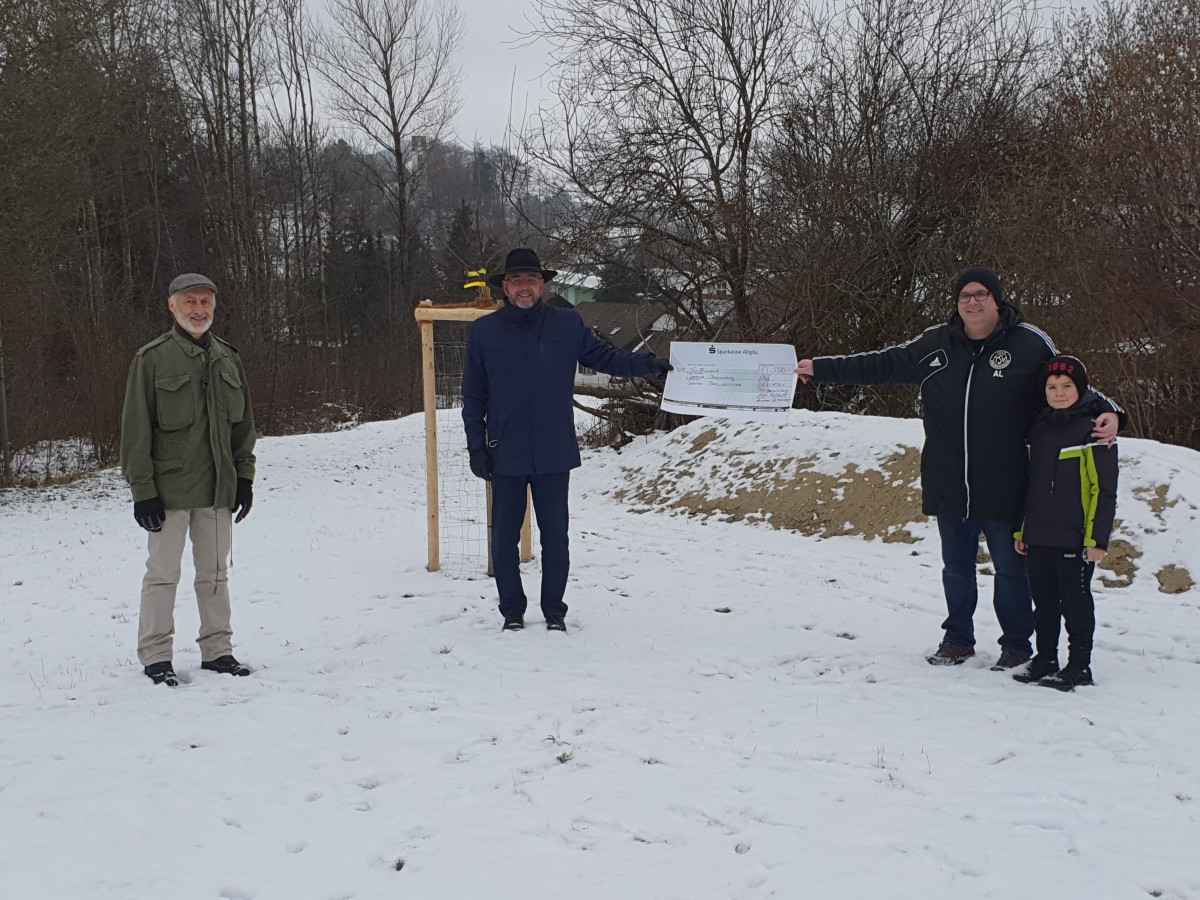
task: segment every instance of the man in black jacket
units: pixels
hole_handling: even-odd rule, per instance
[[[932,327],[902,345],[875,352],[800,360],[795,373],[805,382],[849,384],[911,384],[920,386],[925,437],[922,459],[923,513],[937,518],[942,547],[943,583],[949,613],[942,625],[945,635],[937,651],[926,659],[933,665],[955,665],[974,655],[973,615],[977,604],[976,560],[980,533],[985,536],[995,571],[993,603],[1002,632],[999,642],[1002,651],[995,668],[1013,668],[1029,661],[1034,622],[1026,562],[1014,549],[1012,535],[1020,526],[1027,475],[1026,434],[1044,402],[1041,372],[1057,351],[1047,334],[1025,322],[1019,310],[1004,301],[999,277],[987,268],[969,267],[957,277],[953,291],[958,304],[948,323]],[[1105,399],[1111,411],[1098,415],[1095,437],[1104,443],[1116,438],[1119,408]]]

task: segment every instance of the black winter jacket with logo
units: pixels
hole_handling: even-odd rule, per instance
[[[1118,463],[1116,447],[1095,443],[1091,436],[1097,412],[1107,408],[1091,390],[1083,398],[1065,411],[1046,407],[1035,421],[1028,438],[1029,476],[1023,533],[1017,535],[1028,544],[1070,550],[1092,547],[1107,549],[1115,516]]]
[[[920,386],[925,437],[922,459],[923,513],[964,518],[995,518],[1010,523],[1015,530],[1020,525],[1027,481],[1028,461],[1025,439],[1035,418],[1044,405],[1044,366],[1058,351],[1047,334],[1025,322],[1019,311],[1006,303],[999,304],[1001,322],[991,336],[979,341],[969,339],[957,311],[949,323],[932,327],[906,343],[888,349],[840,357],[813,358],[815,382],[847,384],[911,384]],[[1105,400],[1120,415],[1122,410]]]

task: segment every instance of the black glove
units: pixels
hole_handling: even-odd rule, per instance
[[[656,357],[650,364],[652,369],[653,377],[661,378],[666,376],[667,372],[674,370],[668,359]]]
[[[253,493],[252,482],[248,479],[238,477],[236,482],[235,505],[232,512],[236,515],[234,522],[239,524],[249,513],[253,503]]]
[[[159,532],[165,519],[165,508],[161,497],[156,496],[152,498],[134,502],[134,516],[137,524],[149,532]]]
[[[470,463],[470,469],[475,476],[486,481],[490,481],[492,474],[492,463],[490,454],[487,449],[479,449],[469,451]]]

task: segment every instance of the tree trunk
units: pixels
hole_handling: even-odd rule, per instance
[[[0,476],[6,482],[10,482],[12,478],[11,450],[9,437],[6,390],[4,351],[3,346],[3,326],[0,322]]]

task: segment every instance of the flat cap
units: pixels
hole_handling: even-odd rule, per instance
[[[215,284],[209,279],[203,275],[195,273],[186,273],[178,276],[171,281],[169,288],[169,297],[196,287],[202,287],[211,290],[215,295],[217,291]]]

